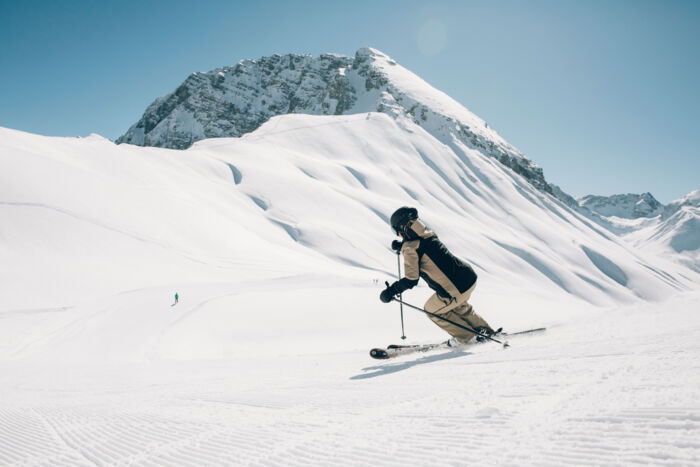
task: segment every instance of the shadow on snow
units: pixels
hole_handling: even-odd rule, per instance
[[[462,350],[457,350],[449,352],[426,356],[412,361],[391,363],[363,368],[364,373],[350,377],[351,380],[359,380],[383,376],[405,370],[418,365],[432,363],[438,361],[452,359],[470,355],[473,353]]]

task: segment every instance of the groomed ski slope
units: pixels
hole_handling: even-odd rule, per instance
[[[700,463],[700,343],[699,295],[695,293],[661,304],[592,311],[574,316],[540,334],[511,339],[509,350],[490,343],[405,357],[381,363],[367,356],[368,344],[399,342],[397,310],[376,310],[376,321],[354,311],[348,301],[360,296],[359,305],[370,306],[371,287],[328,289],[322,298],[340,301],[336,308],[364,322],[368,334],[352,348],[339,323],[316,321],[318,332],[304,334],[319,345],[315,348],[294,344],[291,336],[246,336],[233,326],[220,332],[243,340],[232,342],[232,349],[248,347],[249,355],[201,360],[97,361],[94,348],[69,347],[69,340],[85,341],[99,315],[128,313],[135,302],[155,303],[161,294],[154,290],[109,299],[112,305],[94,304],[89,308],[101,311],[53,334],[65,336],[55,352],[67,358],[59,363],[41,358],[0,362],[0,464],[5,465],[342,465],[689,465]],[[255,297],[209,301],[213,313],[232,312],[252,330],[262,325],[249,316]],[[149,308],[147,312],[176,329],[179,319],[206,305],[206,294],[174,307]],[[280,286],[280,297],[290,299],[319,291],[288,286]],[[409,319],[408,337],[421,336],[424,329]],[[101,344],[102,354],[117,344],[116,340]],[[3,324],[18,318],[5,312],[0,315]],[[136,339],[126,333],[122,349]],[[290,318],[290,334],[300,330]]]
[[[287,116],[274,118],[257,131],[239,139],[204,140],[185,152],[114,144],[102,138],[48,138],[0,128],[0,465],[472,465],[652,464],[697,465],[700,460],[699,275],[677,263],[631,248],[475,150],[440,143],[416,125],[377,113],[338,117]],[[368,357],[369,348],[400,342],[399,305],[378,302],[383,282],[397,274],[387,217],[397,206],[414,204],[451,250],[471,261],[480,277],[473,305],[491,323],[511,331],[547,325],[547,333],[512,339],[510,350],[487,344],[378,362]],[[405,310],[407,342],[431,342],[445,337],[440,330],[417,312]],[[421,305],[431,292],[423,285],[404,295],[409,302]],[[176,291],[181,302],[171,307]]]

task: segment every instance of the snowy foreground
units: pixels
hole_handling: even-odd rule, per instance
[[[628,243],[601,228],[494,160],[456,140],[446,145],[410,121],[371,113],[337,117],[277,116],[251,134],[235,139],[205,140],[184,151],[117,145],[102,138],[49,138],[0,128],[0,465],[437,465],[700,464],[700,274],[684,263]],[[510,349],[484,344],[382,361],[371,360],[369,348],[401,342],[398,305],[378,302],[383,281],[395,279],[397,263],[387,217],[401,205],[413,205],[453,252],[471,262],[480,277],[472,304],[494,326],[514,331],[547,325],[547,333],[512,339]],[[447,337],[425,317],[406,309],[406,342],[436,342]],[[423,285],[404,295],[409,302],[420,306],[432,292]]]
[[[699,465],[700,454],[700,296],[696,293],[658,304],[578,314],[567,323],[551,322],[547,333],[511,339],[511,348],[503,350],[495,344],[482,344],[382,361],[371,360],[367,353],[371,338],[353,347],[341,337],[340,345],[311,349],[296,353],[262,339],[259,356],[189,361],[155,360],[144,362],[92,362],[89,353],[67,364],[46,364],[46,358],[0,362],[0,465],[94,465],[117,464],[158,465],[470,465],[476,463],[491,465],[628,465],[632,464]],[[53,333],[78,336],[131,302],[126,296],[98,306]],[[171,331],[183,317],[197,312],[209,299],[204,297],[153,310]],[[399,320],[395,309],[376,307],[377,325],[366,322],[368,333],[376,336],[390,314],[396,329]],[[339,299],[375,294],[370,287],[329,291]],[[425,320],[408,319],[408,336]],[[386,334],[372,339],[373,344],[388,344]],[[8,312],[0,314],[2,324],[13,320]],[[357,313],[361,321],[370,321],[368,313]],[[48,316],[32,316],[27,319],[43,322]],[[218,309],[228,307],[224,298]],[[352,307],[341,305],[349,314]]]

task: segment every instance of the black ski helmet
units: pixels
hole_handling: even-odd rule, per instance
[[[404,206],[395,211],[391,216],[390,220],[391,226],[398,236],[398,234],[403,234],[408,223],[412,220],[416,220],[418,217],[418,212],[416,208]]]

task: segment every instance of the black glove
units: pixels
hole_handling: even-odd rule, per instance
[[[385,282],[387,288],[381,292],[380,296],[380,300],[385,303],[387,303],[391,302],[395,295],[397,294],[396,289],[397,282],[395,282],[391,285],[390,286],[388,282]]]
[[[391,246],[392,250],[397,251],[395,252],[400,252],[403,244],[403,242],[398,240],[393,240]]]

